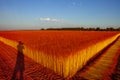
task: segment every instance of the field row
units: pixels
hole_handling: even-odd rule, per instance
[[[84,69],[78,72],[77,73],[75,76],[76,78],[80,77],[84,77],[85,79],[90,80],[94,79],[95,80],[100,80],[98,79],[103,80],[119,80],[120,78],[120,77],[117,76],[120,76],[119,72],[120,73],[119,67],[120,68],[119,60],[118,59],[120,55],[120,38],[118,38],[117,41],[116,41],[111,45],[105,49],[101,52],[99,53],[101,54],[96,57],[94,58],[96,59],[92,60],[92,62],[85,66]],[[117,69],[119,70],[116,71],[116,69]],[[115,73],[117,72],[117,74]],[[116,77],[115,75],[116,74]]]
[[[96,79],[109,80],[114,79],[118,80],[120,79],[119,76],[120,75],[119,72],[119,63],[117,66],[117,71],[114,73],[115,69],[115,67],[118,61],[118,58],[120,54],[119,52],[120,48],[120,37],[116,42],[109,47],[104,50],[101,55],[96,58],[95,58],[94,62],[93,62],[86,66],[85,67],[82,71],[79,72],[79,71],[69,80],[81,80],[88,79],[86,80]],[[10,80],[12,77],[13,72],[15,68],[15,63],[17,59],[16,60],[17,56],[17,50],[16,50],[13,48],[7,45],[2,43],[1,41],[0,43],[0,52],[1,50],[0,55],[0,79],[5,80]],[[24,75],[23,75],[25,80],[55,80],[57,79],[62,80],[64,79],[60,76],[56,74],[52,71],[43,67],[39,64],[36,63],[26,56],[24,56],[25,58],[24,62],[25,64],[25,68]],[[19,76],[16,77],[19,79]],[[112,75],[114,74],[115,74],[116,75]]]
[[[6,44],[11,46],[17,49],[18,41],[22,41],[24,44],[25,49],[24,50],[24,54],[35,61],[35,62],[39,63],[45,67],[46,67],[54,71],[58,74],[62,76],[62,77],[69,78],[71,77],[86,64],[89,60],[103,49],[114,41],[118,38],[119,34],[118,32],[100,32],[90,31],[92,32],[86,31],[10,31],[6,32],[0,32],[0,40]]]
[[[17,58],[18,52],[17,50],[1,42],[0,43],[0,80],[8,80],[12,79],[12,76],[15,76],[15,75],[13,75],[13,73],[15,69],[16,64],[20,64],[21,63],[17,62]],[[22,65],[26,68],[25,69],[23,73],[24,80],[53,80],[60,79],[62,80],[62,77],[54,73],[55,72],[51,70],[46,68],[35,62],[26,56],[24,54],[24,65]],[[19,78],[20,72],[18,71],[17,76],[16,74],[16,79],[17,77],[18,79],[19,80]],[[17,69],[20,70],[22,68],[20,68]]]

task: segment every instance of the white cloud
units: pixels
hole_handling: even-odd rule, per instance
[[[50,18],[40,18],[41,21],[50,21],[55,22],[60,21],[58,19]]]

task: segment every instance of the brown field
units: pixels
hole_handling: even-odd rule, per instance
[[[1,31],[0,34],[0,80],[9,80],[15,76],[18,78],[24,78],[24,80],[64,80],[62,79],[71,80],[92,80],[90,79],[96,80],[100,80],[98,79],[105,80],[110,80],[114,78],[113,74],[115,74],[115,71],[119,56],[120,48],[120,40],[119,35],[120,37],[120,32],[100,31],[51,31],[47,30],[45,31]]]

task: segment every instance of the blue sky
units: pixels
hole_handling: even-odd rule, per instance
[[[120,0],[0,0],[0,29],[33,29],[50,28],[71,27],[100,27],[102,28],[110,26],[119,27],[120,27]]]

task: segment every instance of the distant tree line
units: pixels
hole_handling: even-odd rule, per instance
[[[93,28],[89,27],[91,28],[79,27],[75,27],[77,28],[51,28],[43,29],[43,28],[40,30],[74,30],[87,31],[120,31],[120,26],[119,28],[115,28],[111,27],[103,29],[99,27]]]

